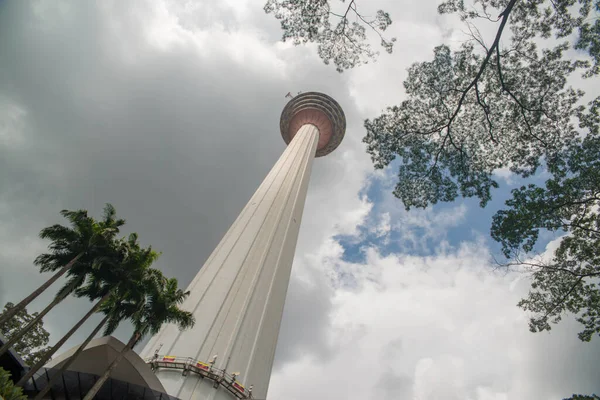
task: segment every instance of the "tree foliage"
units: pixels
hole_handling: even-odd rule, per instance
[[[13,382],[10,378],[10,372],[7,371],[0,367],[0,399],[5,400],[26,400],[27,396],[22,393],[22,388],[14,386]]]
[[[5,323],[0,326],[4,334],[15,343],[16,350],[24,355],[32,367],[19,381],[16,385],[24,385],[68,338],[87,321],[90,316],[97,312],[104,314],[104,318],[92,331],[73,356],[37,395],[35,399],[41,399],[98,332],[103,328],[105,335],[112,334],[123,320],[130,320],[134,327],[134,332],[128,344],[85,397],[91,399],[127,351],[146,335],[156,333],[164,323],[172,323],[183,329],[191,327],[195,322],[193,314],[178,307],[190,294],[178,287],[177,280],[164,277],[160,271],[151,267],[161,254],[151,248],[143,248],[138,241],[138,236],[135,232],[124,238],[116,238],[120,228],[126,221],[116,218],[116,211],[112,205],[106,204],[102,220],[97,221],[90,217],[85,210],[70,211],[64,210],[60,213],[70,221],[70,227],[57,224],[41,230],[40,237],[52,240],[48,252],[37,257],[35,262],[43,272],[60,270],[62,274],[55,277],[53,282],[66,272],[67,280],[49,306],[41,313],[27,314],[24,306],[18,312],[4,313]],[[87,298],[96,303],[52,348],[38,349],[48,343],[48,333],[43,329],[41,317],[69,294]],[[10,340],[3,344],[1,352],[12,344]],[[5,309],[15,311],[13,303],[8,303]],[[37,293],[45,290],[49,285],[38,288]]]
[[[61,269],[80,254],[79,259],[67,273],[67,275],[81,282],[79,286],[84,282],[86,277],[93,269],[97,269],[107,258],[112,256],[111,249],[121,227],[125,224],[125,220],[117,218],[115,207],[107,203],[104,208],[102,217],[99,221],[88,215],[88,210],[63,210],[59,213],[68,220],[70,226],[55,224],[40,230],[40,239],[50,239],[49,252],[40,255],[35,259],[34,263],[39,266],[41,272],[53,272]]]
[[[48,247],[50,251],[37,257],[33,263],[39,266],[41,272],[54,272],[53,276],[27,296],[12,308],[0,314],[0,324],[6,322],[29,304],[67,272],[71,279],[59,292],[53,301],[38,315],[40,319],[65,297],[82,284],[91,266],[102,262],[102,257],[105,252],[105,248],[110,246],[120,227],[126,222],[121,219],[116,219],[116,211],[112,205],[106,203],[102,221],[97,221],[87,215],[87,211],[83,210],[74,211],[64,210],[60,212],[70,223],[70,227],[57,224],[42,229],[39,236],[43,239],[50,239],[51,243]],[[8,343],[0,349],[0,355],[6,350]],[[26,331],[30,328],[26,327],[22,330]]]
[[[43,328],[43,321],[39,321],[31,330],[28,334],[24,336],[13,345],[14,350],[18,353],[29,366],[35,364],[48,349],[47,345],[49,342],[49,333]],[[29,314],[25,308],[16,314],[13,318],[0,325],[0,333],[8,339],[10,339],[16,334],[25,326],[30,322],[37,317],[38,313]],[[4,308],[5,311],[13,307],[14,303],[8,302]]]
[[[62,209],[61,213],[70,223],[70,227],[57,224],[42,229],[39,236],[44,239],[50,239],[49,252],[40,255],[35,259],[34,263],[39,266],[41,272],[56,272],[51,278],[11,309],[7,310],[0,315],[0,323],[8,321],[17,313],[24,309],[27,304],[37,297],[59,278],[66,273],[68,279],[50,303],[27,324],[19,329],[9,340],[0,347],[0,356],[18,341],[23,339],[37,324],[43,317],[68,296],[84,284],[86,280],[94,271],[98,271],[105,267],[106,262],[114,257],[113,245],[117,234],[125,221],[116,217],[116,211],[112,205],[105,204],[102,220],[97,221],[88,215],[86,210],[71,211]]]
[[[600,289],[597,284],[600,273],[600,216],[598,212],[600,205],[600,135],[590,134],[548,163],[548,169],[553,178],[547,180],[543,188],[532,184],[513,190],[513,197],[506,202],[508,209],[499,211],[494,217],[492,227],[492,236],[502,244],[502,249],[506,257],[516,259],[517,263],[525,265],[532,271],[532,289],[527,297],[519,302],[520,307],[533,313],[529,328],[534,332],[551,329],[549,322],[557,323],[565,312],[573,313],[585,329],[578,334],[581,340],[590,341],[594,334],[600,334]],[[567,236],[562,239],[551,260],[541,257],[524,261],[519,259],[520,254],[531,252],[538,239],[541,230],[556,232],[568,232]]]
[[[554,2],[550,8],[543,1],[479,1],[480,11],[468,9],[464,2],[451,0],[439,6],[442,13],[457,12],[466,23],[471,33],[469,39],[455,51],[444,45],[434,48],[434,60],[415,64],[408,70],[408,78],[404,83],[407,99],[398,106],[391,107],[379,117],[365,122],[367,134],[364,140],[376,168],[383,168],[395,159],[399,160],[399,180],[395,192],[407,207],[423,207],[441,201],[450,201],[459,197],[478,197],[484,206],[491,197],[490,190],[497,186],[492,173],[501,168],[506,168],[519,175],[526,177],[536,172],[542,161],[560,151],[577,136],[572,119],[581,111],[577,104],[584,92],[567,86],[567,78],[577,69],[593,74],[594,70],[588,61],[566,59],[565,54],[570,47],[568,40],[540,50],[537,41],[553,36],[560,40],[583,26],[590,13],[590,1],[582,0],[580,14],[572,16],[569,11],[574,2],[570,0]],[[471,20],[478,19],[493,21],[492,14],[499,15],[497,32],[492,42],[487,43]],[[510,29],[508,45],[503,46],[500,41],[508,25]]]
[[[102,257],[102,262],[91,269],[88,277],[83,285],[74,291],[75,297],[84,297],[93,301],[98,300],[84,319],[92,312],[104,313],[104,317],[74,353],[73,357],[62,365],[60,371],[52,376],[50,381],[36,396],[36,400],[44,399],[53,384],[61,379],[62,374],[69,366],[82,352],[86,346],[100,330],[104,327],[104,336],[111,335],[122,321],[135,318],[144,308],[149,299],[157,299],[156,288],[160,283],[158,277],[166,280],[158,270],[150,267],[157,260],[160,254],[150,247],[144,248],[138,243],[138,234],[132,233],[128,237],[113,240],[110,247],[106,247]],[[24,384],[35,372],[33,367],[17,384]],[[158,318],[158,314],[153,317]]]
[[[280,21],[283,32],[282,41],[290,40],[296,45],[307,43],[316,43],[318,47],[318,54],[325,64],[333,63],[339,72],[363,64],[376,59],[379,53],[372,48],[367,38],[367,30],[373,31],[379,37],[381,45],[387,53],[392,53],[395,38],[387,39],[382,35],[392,22],[390,14],[382,10],[378,10],[374,17],[367,16],[359,12],[356,0],[351,0],[344,11],[337,13],[333,11],[329,0],[267,0],[264,9],[266,13],[272,14]]]
[[[158,254],[151,249],[142,249],[137,242],[138,235],[134,233],[127,238],[117,239],[112,238],[103,246],[103,250],[85,272],[84,284],[73,291],[75,296],[87,298],[95,303],[85,315],[56,343],[50,349],[39,362],[31,366],[30,370],[18,381],[17,385],[24,385],[74,333],[96,312],[103,312],[105,316],[101,323],[94,331],[98,331],[107,324],[111,326],[116,325],[124,318],[122,311],[123,303],[130,301],[139,302],[144,296],[143,278],[147,274],[151,264],[158,258]],[[85,346],[82,344],[77,351],[79,355]],[[88,336],[89,342],[95,334]],[[111,214],[115,215],[113,207]],[[44,396],[38,393],[38,397]],[[66,368],[63,364],[62,368]]]
[[[552,176],[542,187],[531,184],[514,190],[505,210],[499,212],[493,219],[492,236],[501,243],[509,265],[519,264],[532,271],[532,290],[518,305],[531,313],[530,327],[533,332],[550,329],[550,323],[559,321],[565,312],[573,313],[584,328],[578,337],[588,342],[595,333],[600,334],[600,294],[598,286],[600,271],[600,228],[598,218],[600,194],[599,149],[600,97],[586,105],[582,104],[583,91],[569,86],[569,79],[576,72],[589,79],[599,74],[598,0],[480,0],[468,5],[462,0],[449,0],[439,6],[439,13],[457,13],[469,29],[468,40],[454,51],[444,44],[435,48],[433,60],[417,63],[410,67],[404,86],[407,97],[400,105],[390,107],[379,117],[364,121],[367,132],[364,142],[376,168],[384,168],[397,159],[399,179],[394,192],[407,209],[455,200],[458,196],[478,198],[481,206],[485,206],[498,186],[494,174],[501,168],[523,178],[531,177],[542,168]],[[551,259],[529,256],[542,230],[566,233]],[[498,25],[493,40],[486,40],[473,22],[477,20]],[[566,57],[572,46],[580,50],[581,60]]]

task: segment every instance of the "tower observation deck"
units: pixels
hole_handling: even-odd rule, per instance
[[[292,264],[311,171],[314,158],[324,156],[336,149],[343,139],[346,126],[345,116],[339,104],[329,96],[316,92],[306,92],[293,97],[284,108],[280,120],[281,135],[288,146],[188,287],[190,295],[182,307],[193,312],[197,322],[194,328],[181,332],[175,326],[167,325],[148,342],[141,355],[152,366],[169,395],[185,400],[266,398]]]

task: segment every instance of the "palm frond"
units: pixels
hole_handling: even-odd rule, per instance
[[[60,240],[58,239],[72,240],[77,237],[77,233],[73,229],[59,224],[56,224],[42,229],[39,234],[39,237],[43,239]]]
[[[122,320],[119,318],[115,316],[110,316],[105,326],[105,328],[103,334],[104,336],[108,336],[112,334],[117,329],[119,325]]]
[[[106,203],[103,209],[103,221],[106,222],[111,222],[115,221],[116,211],[113,205],[109,203]]]

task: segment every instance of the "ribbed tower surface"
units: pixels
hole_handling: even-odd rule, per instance
[[[306,92],[298,95],[288,102],[281,114],[280,125],[281,134],[286,144],[289,144],[301,127],[306,124],[311,124],[316,126],[319,131],[319,138],[317,148],[316,157],[321,157],[330,153],[338,147],[344,137],[346,126],[346,122],[344,113],[340,105],[331,97],[322,93],[316,92]]]
[[[192,329],[182,332],[172,325],[167,325],[149,341],[141,356],[150,359],[158,377],[170,395],[186,400],[265,399],[267,393],[282,315],[311,171],[314,158],[328,154],[339,145],[344,135],[346,122],[343,111],[337,102],[325,94],[314,92],[307,92],[294,97],[285,107],[281,116],[281,133],[288,146],[189,286],[190,295],[182,307],[194,313],[197,323]]]

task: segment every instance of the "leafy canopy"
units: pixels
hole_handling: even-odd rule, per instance
[[[134,327],[134,335],[135,341],[134,345],[141,340],[148,334],[153,335],[157,334],[165,323],[169,323],[177,325],[179,329],[183,330],[193,327],[195,323],[195,319],[192,313],[179,308],[189,295],[190,291],[184,291],[178,287],[178,282],[176,278],[166,278],[160,270],[150,268],[144,278],[142,284],[144,296],[140,299],[130,298],[122,309],[125,317],[130,320]]]
[[[33,365],[41,359],[45,352],[49,349],[48,345],[49,341],[49,334],[43,326],[43,321],[40,320],[31,330],[13,345],[14,351],[29,365]],[[5,338],[9,340],[20,331],[23,327],[28,325],[31,321],[37,317],[38,313],[28,314],[27,309],[23,309],[10,319],[0,326],[0,332]],[[3,309],[6,311],[14,307],[14,303],[8,302]]]
[[[450,0],[439,6],[440,13],[457,13],[466,24],[470,33],[467,41],[454,51],[444,44],[435,48],[433,60],[417,63],[410,67],[404,85],[407,97],[400,105],[388,108],[381,116],[364,122],[368,133],[364,139],[376,168],[384,168],[396,159],[398,163],[398,181],[394,193],[408,209],[454,200],[458,197],[476,197],[484,207],[498,186],[493,173],[504,168],[523,178],[530,177],[542,168],[552,176],[542,187],[530,184],[514,190],[505,210],[498,212],[493,220],[492,237],[501,243],[504,255],[511,260],[506,265],[518,265],[533,274],[531,292],[517,305],[532,313],[530,328],[533,332],[548,330],[566,313],[572,313],[583,326],[578,338],[588,342],[594,334],[600,334],[600,292],[598,286],[600,271],[600,230],[598,212],[600,204],[599,121],[600,97],[582,106],[583,91],[569,86],[569,78],[578,71],[589,80],[598,74],[598,12],[599,1],[583,0],[544,1],[534,0],[480,0],[468,5],[463,0]],[[529,257],[541,231],[560,231],[566,234],[551,257]],[[485,41],[473,20],[495,23],[498,27],[493,41]],[[581,51],[582,59],[569,59],[566,52],[573,46]]]
[[[151,266],[161,255],[150,247],[144,248],[138,243],[138,234],[132,233],[126,238],[122,238],[116,241],[110,253],[106,254],[104,261],[98,268],[94,268],[90,273],[85,285],[77,289],[74,294],[78,297],[85,297],[91,300],[96,300],[108,295],[107,299],[101,305],[99,311],[109,317],[103,335],[111,335],[123,320],[131,318],[145,300],[148,293],[146,281],[153,272]]]
[[[49,252],[39,255],[34,262],[40,268],[40,272],[53,272],[61,269],[75,259],[78,261],[67,271],[67,281],[58,292],[56,297],[60,298],[66,296],[82,285],[92,271],[100,269],[103,264],[110,263],[114,256],[114,247],[117,235],[121,227],[125,224],[125,220],[116,218],[116,209],[110,204],[106,204],[104,208],[102,218],[97,220],[90,216],[86,210],[62,210],[60,214],[68,220],[69,226],[57,224],[41,229],[39,236],[43,239],[48,239],[52,242],[48,246]]]
[[[551,36],[561,39],[584,27],[590,14],[589,1],[584,0],[577,16],[570,15],[572,0],[553,2],[553,7],[542,1],[477,1],[472,8],[461,1],[450,0],[439,7],[441,13],[457,12],[472,32],[456,52],[443,44],[434,49],[434,60],[413,64],[404,85],[407,97],[400,105],[389,108],[379,117],[364,122],[368,133],[364,139],[376,168],[383,168],[396,158],[399,162],[398,182],[394,194],[403,201],[406,208],[423,207],[442,201],[451,201],[459,197],[478,197],[483,207],[491,197],[491,189],[498,186],[493,176],[493,172],[503,167],[525,178],[535,173],[545,158],[552,157],[578,136],[573,120],[582,110],[577,104],[584,92],[567,86],[567,78],[578,69],[591,76],[598,71],[588,60],[569,60],[565,55],[570,46],[568,40],[541,49],[537,42]],[[492,43],[487,43],[471,20],[497,21],[497,31]]]
[[[387,39],[382,35],[392,22],[390,14],[382,10],[378,10],[374,16],[366,16],[358,11],[357,1],[353,0],[341,12],[334,12],[329,0],[267,0],[264,9],[266,13],[272,14],[280,21],[283,32],[282,41],[290,40],[296,45],[315,42],[318,46],[318,54],[325,64],[333,62],[338,72],[363,64],[376,59],[379,53],[371,48],[367,35],[367,29],[378,35],[381,45],[387,53],[392,53],[395,38]]]
[[[589,342],[594,334],[600,335],[600,289],[597,284],[600,273],[600,216],[598,212],[600,205],[600,135],[590,134],[548,163],[551,177],[542,188],[532,184],[513,190],[513,197],[506,203],[509,208],[498,212],[494,217],[491,231],[492,237],[501,243],[504,255],[527,267],[532,273],[532,289],[527,297],[519,302],[520,307],[533,313],[529,328],[534,332],[550,330],[550,322],[558,323],[565,312],[572,313],[585,328],[578,334],[581,340]],[[561,240],[551,259],[541,257],[525,260],[520,260],[520,254],[532,251],[542,230],[554,232],[568,232],[567,236]]]

